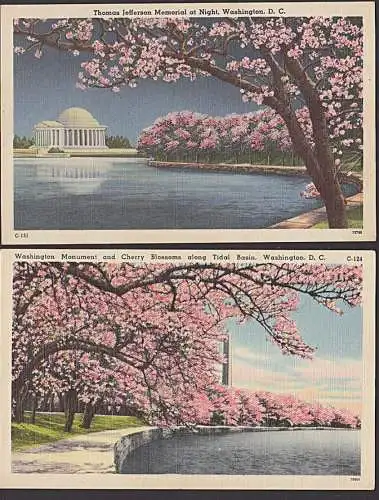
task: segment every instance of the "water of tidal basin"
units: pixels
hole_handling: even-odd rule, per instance
[[[156,169],[136,160],[91,158],[71,158],[67,159],[15,159],[14,225],[16,230],[31,229],[213,229],[232,228],[239,229],[262,228],[322,205],[319,201],[302,199],[299,194],[308,181],[305,177],[254,174],[242,174],[174,169]]]
[[[126,460],[121,471],[124,474],[188,474],[265,475],[360,475],[360,432],[356,430],[302,430],[300,431],[279,431],[236,433],[217,435],[188,435],[154,441],[135,450]]]

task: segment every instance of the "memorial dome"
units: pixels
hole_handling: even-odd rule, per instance
[[[90,112],[82,108],[76,107],[72,107],[65,110],[59,115],[58,120],[63,125],[67,128],[71,127],[74,128],[89,128],[100,127],[99,123],[93,116]]]

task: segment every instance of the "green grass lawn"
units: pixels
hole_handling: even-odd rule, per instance
[[[362,229],[363,227],[363,206],[361,206],[354,209],[352,209],[347,212],[348,218],[348,224],[349,228],[353,228]],[[317,229],[319,228],[322,229],[329,228],[328,223],[329,222],[325,221],[319,223],[312,227]]]
[[[73,435],[84,434],[106,430],[141,426],[146,424],[136,417],[126,416],[95,416],[90,429],[83,429],[80,425],[82,418],[82,414],[76,414],[71,433],[64,432],[64,426],[65,418],[63,413],[54,414],[46,413],[36,413],[36,424],[29,423],[30,415],[26,411],[24,423],[12,423],[11,429],[12,443],[12,450],[19,450],[67,438]]]

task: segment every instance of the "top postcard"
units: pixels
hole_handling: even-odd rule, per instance
[[[367,241],[375,239],[375,53],[374,2],[288,3],[89,5],[14,5],[1,7],[2,65],[2,211],[3,243],[21,245],[63,243],[171,243],[302,241]]]

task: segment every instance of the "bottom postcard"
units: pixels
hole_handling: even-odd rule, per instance
[[[1,253],[2,275],[1,403],[1,488],[278,489],[370,490],[374,488],[374,337],[375,257],[373,252],[318,251],[158,250],[6,250]]]

